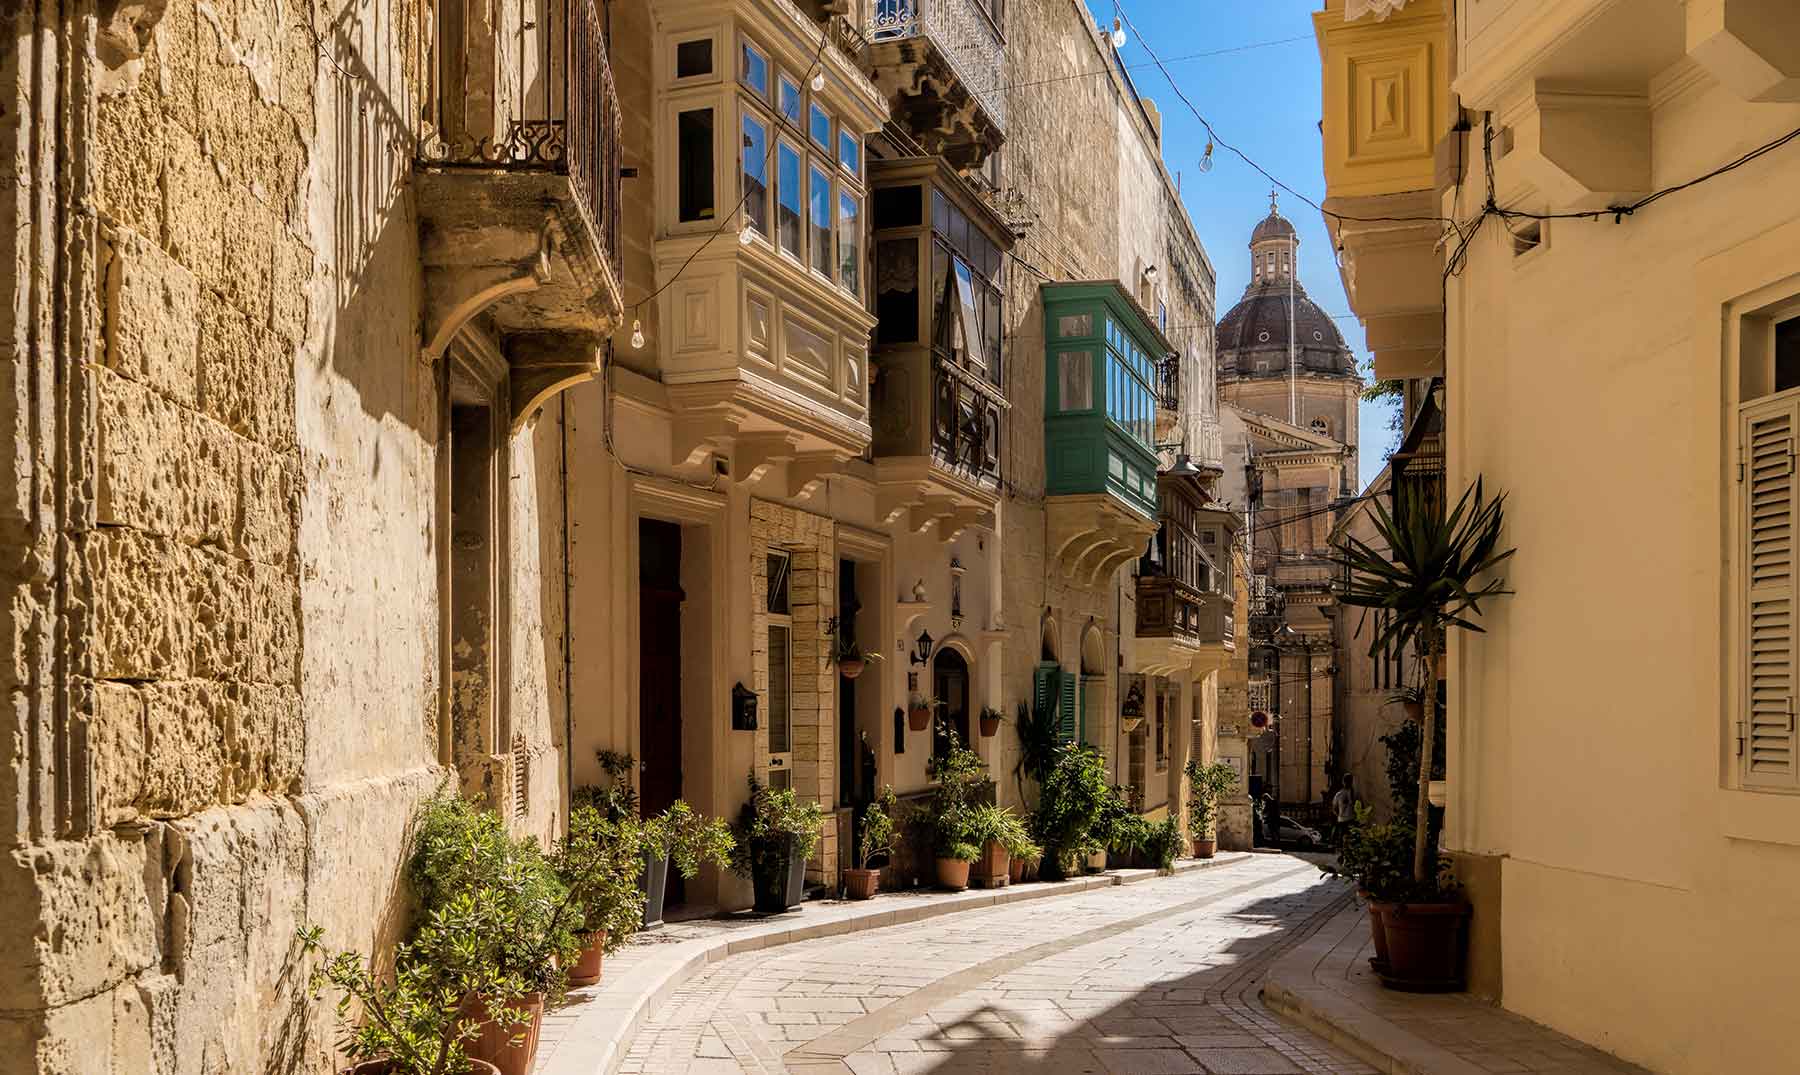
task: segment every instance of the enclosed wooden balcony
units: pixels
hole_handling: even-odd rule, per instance
[[[1240,517],[1210,500],[1194,471],[1180,470],[1163,474],[1159,480],[1159,517],[1156,535],[1140,561],[1136,592],[1136,626],[1133,655],[1135,669],[1153,674],[1173,675],[1185,669],[1197,676],[1220,667],[1236,647],[1232,545],[1240,526]]]
[[[602,23],[594,0],[500,0],[488,6],[453,0],[439,8],[431,84],[437,89],[421,113],[417,191],[426,296],[426,361],[439,361],[464,334],[470,349],[499,355],[508,366],[511,419],[515,425],[552,393],[596,373],[599,343],[618,326],[623,307],[619,274],[620,115]]]
[[[1002,391],[1004,258],[1014,236],[968,185],[939,157],[884,161],[871,166],[876,325],[872,386],[873,444],[882,513],[891,524],[909,513],[917,529],[936,524],[938,536],[947,539],[969,524],[989,525],[1000,493],[1005,425],[1010,405]]]
[[[868,59],[876,83],[888,97],[895,116],[930,154],[946,157],[957,169],[977,168],[1005,141],[1006,99],[1002,0],[857,0],[865,36],[870,43]]]

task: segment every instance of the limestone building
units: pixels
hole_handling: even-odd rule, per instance
[[[567,721],[568,474],[578,468],[562,387],[596,374],[600,345],[622,316],[617,257],[618,124],[599,5],[548,3],[502,29],[399,0],[350,5],[172,1],[141,6],[9,4],[0,138],[5,144],[0,372],[9,440],[1,574],[8,728],[0,738],[1,904],[0,1046],[8,1067],[68,1073],[332,1070],[331,1029],[305,1000],[294,929],[315,922],[334,947],[388,948],[404,925],[399,862],[414,804],[442,783],[485,795],[520,832],[554,836],[562,812]],[[553,34],[574,61],[537,69]]]
[[[1794,726],[1791,426],[1800,358],[1800,153],[1791,139],[1800,122],[1800,12],[1780,0],[1669,4],[1624,0],[1502,5],[1410,0],[1376,22],[1333,0],[1313,17],[1323,59],[1325,171],[1349,299],[1367,327],[1378,377],[1408,381],[1410,442],[1428,401],[1441,401],[1447,496],[1481,478],[1490,493],[1508,493],[1503,543],[1519,550],[1504,570],[1513,595],[1483,609],[1484,635],[1451,631],[1447,656],[1448,766],[1444,840],[1473,905],[1470,987],[1531,1018],[1658,1071],[1690,1073],[1791,1068],[1788,1001],[1800,988],[1800,943],[1786,895],[1800,886],[1800,780]],[[1396,93],[1387,109],[1367,107],[1371,71]],[[1650,522],[1649,503],[1683,506]]]
[[[1241,299],[1218,323],[1219,389],[1225,412],[1224,495],[1247,508],[1251,614],[1256,639],[1249,657],[1250,708],[1268,719],[1263,729],[1245,727],[1251,793],[1277,793],[1283,804],[1317,804],[1331,784],[1336,636],[1329,537],[1338,504],[1356,492],[1358,404],[1362,385],[1352,355],[1332,319],[1308,296],[1297,275],[1298,234],[1271,196],[1270,213],[1255,225],[1250,235],[1251,278]]]

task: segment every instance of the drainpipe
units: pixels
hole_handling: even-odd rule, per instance
[[[573,728],[572,637],[573,633],[571,557],[572,526],[570,516],[569,472],[568,467],[568,431],[567,392],[559,394],[559,434],[560,444],[559,463],[562,504],[562,574],[564,629],[563,650],[565,707],[565,735],[564,756],[565,778],[565,803],[569,802],[573,787]]]

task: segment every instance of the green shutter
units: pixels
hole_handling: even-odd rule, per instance
[[[1033,706],[1034,714],[1048,712],[1052,704],[1054,690],[1052,683],[1058,668],[1052,664],[1040,664],[1034,669],[1033,684]]]
[[[1066,742],[1080,742],[1081,732],[1077,715],[1077,703],[1076,676],[1063,671],[1060,675],[1059,694],[1059,735]]]

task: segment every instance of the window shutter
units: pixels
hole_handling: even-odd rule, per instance
[[[1078,742],[1080,730],[1077,723],[1076,676],[1063,671],[1060,675],[1059,694],[1059,734],[1065,742]]]
[[[1053,678],[1058,668],[1053,664],[1040,664],[1034,669],[1033,682],[1033,713],[1048,713],[1054,703],[1054,693]]]
[[[1743,521],[1741,553],[1745,567],[1745,659],[1743,706],[1738,731],[1742,782],[1745,786],[1790,788],[1800,786],[1795,720],[1796,673],[1795,636],[1796,577],[1795,572],[1796,507],[1795,436],[1800,429],[1800,400],[1790,396],[1745,407],[1741,432]]]

